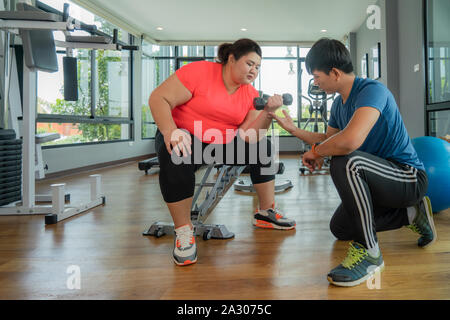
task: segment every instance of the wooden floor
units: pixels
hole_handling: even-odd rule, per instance
[[[51,226],[44,226],[44,216],[0,216],[0,299],[250,299],[450,299],[450,210],[435,215],[439,240],[428,249],[417,248],[417,235],[405,228],[378,234],[386,268],[379,281],[380,289],[370,290],[365,283],[353,288],[341,288],[330,285],[326,278],[327,272],[341,262],[346,254],[349,243],[335,240],[329,229],[329,220],[340,201],[329,175],[300,176],[298,172],[298,159],[293,156],[281,156],[287,170],[276,179],[288,178],[293,182],[294,188],[276,197],[278,207],[298,222],[295,231],[278,231],[258,229],[252,226],[252,213],[256,205],[255,197],[230,190],[207,221],[226,224],[236,235],[232,240],[204,240],[197,238],[199,256],[197,264],[186,267],[176,267],[172,260],[173,238],[167,235],[159,239],[143,236],[142,232],[155,221],[170,221],[170,217],[160,194],[157,174],[145,176],[134,163],[94,171],[102,175],[106,205]],[[74,201],[88,197],[89,188],[87,178],[90,172],[39,184],[38,189],[45,192],[51,183],[65,181]],[[71,274],[66,272],[71,264],[80,267],[81,288],[70,290],[66,285]]]

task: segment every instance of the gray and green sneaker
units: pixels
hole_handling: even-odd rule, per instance
[[[367,249],[359,243],[352,242],[348,251],[347,256],[341,264],[335,268],[331,270],[327,276],[329,282],[335,285],[348,287],[355,286],[365,281],[374,275],[383,271],[384,269],[384,262],[381,253],[375,258],[370,256]]]
[[[412,224],[407,227],[417,233],[421,236],[418,240],[418,246],[423,248],[428,246],[432,244],[437,238],[437,234],[434,223],[431,204],[430,199],[426,196],[424,196],[415,207],[417,212]]]

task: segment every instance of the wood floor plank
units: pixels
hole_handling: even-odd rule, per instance
[[[380,244],[386,267],[380,278],[380,289],[370,290],[366,284],[351,288],[340,288],[329,285],[326,276],[329,270],[339,264],[346,255],[348,242],[336,240],[329,230],[329,221],[340,200],[329,175],[301,176],[298,171],[298,158],[294,156],[281,156],[287,170],[276,179],[290,179],[295,187],[276,196],[277,207],[297,221],[297,230],[285,231],[258,229],[252,226],[252,214],[258,204],[254,195],[229,190],[208,219],[208,223],[225,224],[235,235],[234,239],[205,241],[197,237],[199,255],[197,264],[186,267],[178,267],[172,262],[173,237],[167,236],[156,238],[143,236],[142,232],[156,221],[170,221],[169,213],[161,197],[157,174],[144,175],[134,162],[59,179],[38,183],[37,188],[41,193],[48,192],[50,184],[64,181],[75,202],[89,196],[88,175],[95,173],[102,174],[103,190],[106,196],[106,205],[50,226],[44,226],[44,216],[0,216],[0,299],[216,299],[220,300],[241,299],[450,299],[450,210],[434,215],[439,240],[428,249],[417,248],[417,235],[405,228],[378,234]],[[72,290],[66,286],[71,274],[66,271],[73,265],[80,267],[81,288]]]

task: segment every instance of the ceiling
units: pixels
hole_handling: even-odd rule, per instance
[[[95,9],[95,13],[114,17],[133,29],[156,43],[191,43],[232,41],[244,37],[265,43],[309,43],[325,36],[342,40],[346,34],[359,28],[368,16],[366,12],[368,6],[377,2],[376,0],[229,0],[225,1],[211,0],[109,0],[73,0],[87,9]],[[244,27],[248,31],[240,31]],[[321,32],[324,28],[328,32]],[[161,26],[163,30],[156,29]]]

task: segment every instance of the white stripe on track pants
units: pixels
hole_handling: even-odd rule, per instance
[[[428,186],[428,181],[425,171],[417,169],[408,165],[388,160],[360,151],[356,151],[348,155],[332,157],[330,170],[331,176],[342,201],[341,205],[337,208],[330,222],[330,228],[333,234],[340,240],[352,240],[360,243],[369,249],[377,247],[377,239],[376,232],[397,229],[405,225],[409,224],[405,208],[416,205],[425,194]]]

